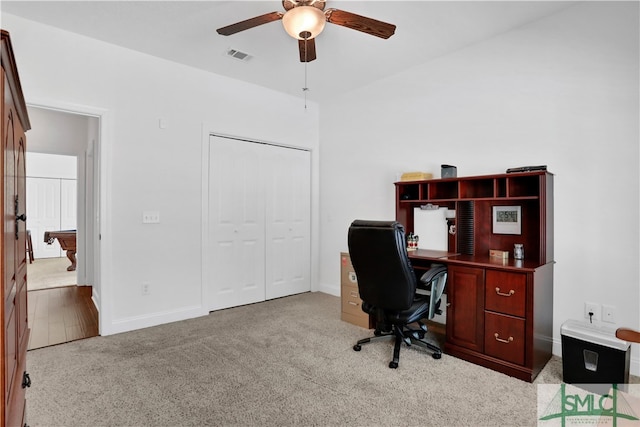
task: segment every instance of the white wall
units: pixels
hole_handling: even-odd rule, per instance
[[[508,167],[546,164],[555,175],[554,353],[560,354],[560,326],[566,319],[582,319],[585,300],[616,306],[618,325],[640,328],[639,253],[639,39],[637,2],[582,2],[560,13],[445,56],[349,94],[322,108],[321,137],[321,241],[320,289],[339,295],[339,252],[347,249],[346,230],[354,218],[394,219],[394,181],[399,171],[428,171],[439,177],[441,163],[458,165],[458,176],[503,173]],[[634,372],[638,375],[638,345],[633,348]]]
[[[101,334],[108,334],[206,314],[202,299],[200,242],[201,238],[202,127],[204,122],[218,132],[313,149],[312,162],[317,168],[318,128],[318,107],[312,102],[305,111],[300,99],[76,35],[4,13],[2,27],[10,32],[27,103],[39,105],[68,105],[70,110],[104,110],[101,149],[106,204],[103,208],[101,249],[102,253],[100,298],[101,302],[100,320]],[[142,224],[141,217],[144,210],[160,210],[161,224]],[[142,281],[152,282],[150,295],[141,296]],[[160,118],[165,123],[164,130],[159,127]],[[317,194],[317,169],[314,187]]]
[[[29,132],[29,144],[27,148],[29,152],[48,153],[52,154],[76,156],[81,155],[85,149],[87,137],[87,133],[90,120],[87,116],[67,113],[48,109],[36,108],[29,106],[28,112],[32,128]]]
[[[77,179],[77,158],[74,156],[39,153],[29,153],[26,157],[26,173],[28,177],[65,179]]]

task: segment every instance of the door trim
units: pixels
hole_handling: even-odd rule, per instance
[[[93,261],[94,265],[95,278],[98,298],[94,295],[92,299],[98,311],[99,317],[99,335],[108,335],[116,333],[112,325],[111,300],[111,273],[112,269],[111,262],[112,257],[111,234],[111,214],[110,210],[111,202],[110,182],[111,178],[111,148],[109,142],[109,131],[111,123],[109,110],[102,108],[70,103],[58,100],[32,98],[26,102],[27,106],[51,110],[60,112],[94,117],[98,119],[98,140],[95,145],[100,148],[97,154],[99,158],[99,173],[94,177],[99,190],[97,195],[99,203],[99,226],[98,234],[100,238],[93,242],[95,256]]]

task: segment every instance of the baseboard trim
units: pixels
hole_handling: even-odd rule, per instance
[[[198,305],[175,310],[153,313],[141,316],[137,316],[114,320],[108,328],[103,328],[101,335],[105,336],[120,333],[156,326],[163,324],[175,322],[203,316],[208,314],[208,310],[204,310],[202,306]]]
[[[320,283],[318,289],[319,292],[321,292],[329,294],[335,296],[340,296],[340,287],[339,285],[324,283]]]

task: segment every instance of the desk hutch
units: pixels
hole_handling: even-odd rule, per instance
[[[396,183],[396,220],[404,225],[407,233],[414,231],[414,208],[429,204],[456,210],[455,218],[450,219],[450,225],[455,225],[455,235],[450,236],[448,251],[418,250],[410,252],[411,261],[418,274],[434,263],[447,264],[449,271],[447,288],[446,337],[444,349],[446,353],[526,381],[533,381],[551,356],[553,330],[553,175],[544,171],[451,178]],[[521,234],[493,234],[492,212],[494,206],[519,206],[521,214]],[[513,248],[516,243],[524,244],[525,260],[513,259]],[[505,260],[488,256],[491,249],[509,251],[509,258]]]

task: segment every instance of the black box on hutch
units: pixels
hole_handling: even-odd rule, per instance
[[[453,178],[457,177],[457,168],[456,166],[443,164],[441,166],[441,178]]]

